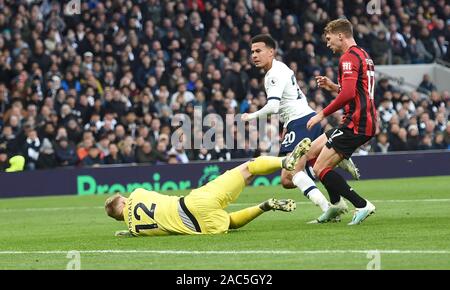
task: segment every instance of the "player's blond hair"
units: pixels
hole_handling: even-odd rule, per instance
[[[346,19],[341,18],[332,21],[327,24],[324,30],[324,35],[329,34],[336,34],[341,33],[345,35],[347,37],[352,37],[353,35],[353,29],[352,25],[350,21]]]
[[[120,194],[116,194],[113,196],[108,198],[105,202],[105,210],[108,216],[109,216],[117,220],[123,220],[123,218],[122,211],[121,213],[118,206],[122,196]]]

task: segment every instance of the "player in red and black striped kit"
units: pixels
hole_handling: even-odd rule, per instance
[[[306,127],[310,128],[321,121],[329,115],[340,109],[344,108],[344,115],[343,122],[338,128],[334,128],[328,131],[312,143],[310,151],[306,155],[307,160],[317,158],[314,167],[314,171],[328,191],[332,206],[315,221],[321,223],[330,221],[338,215],[347,211],[347,207],[341,196],[347,199],[354,205],[356,210],[350,225],[358,224],[375,211],[375,206],[357,194],[333,168],[343,159],[349,159],[356,149],[368,141],[375,135],[377,115],[373,97],[375,81],[374,64],[370,57],[362,48],[358,47],[353,37],[353,31],[351,23],[345,19],[337,19],[327,24],[324,34],[327,41],[327,46],[335,53],[342,53],[339,64],[338,84],[334,84],[329,78],[322,76],[315,77],[319,87],[332,91],[338,92],[338,96],[325,108],[315,116],[309,120]]]

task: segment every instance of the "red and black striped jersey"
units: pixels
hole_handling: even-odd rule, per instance
[[[374,102],[374,95],[375,77],[374,64],[368,53],[358,46],[352,46],[340,57],[338,79],[341,91],[337,98],[325,110],[327,115],[332,112],[331,107],[336,108],[337,104],[341,109],[344,105],[344,111],[343,126],[348,128],[353,129],[354,133],[369,136],[374,136],[376,131],[377,112]]]

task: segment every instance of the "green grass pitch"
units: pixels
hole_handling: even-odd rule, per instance
[[[376,266],[382,269],[450,269],[450,176],[437,177],[375,180],[350,182],[354,189],[377,205],[377,213],[358,226],[350,227],[346,225],[351,218],[351,212],[344,216],[341,223],[333,224],[311,225],[305,223],[319,215],[320,211],[296,190],[284,190],[279,187],[246,188],[235,204],[226,210],[233,211],[261,202],[272,196],[280,198],[293,198],[298,202],[296,212],[267,212],[243,228],[223,235],[209,236],[174,236],[147,238],[119,238],[112,235],[117,230],[125,229],[125,225],[109,218],[104,214],[103,203],[107,196],[94,196],[84,197],[70,196],[35,198],[0,199],[0,269],[66,269],[74,257],[69,251],[79,251],[80,269],[365,269]]]

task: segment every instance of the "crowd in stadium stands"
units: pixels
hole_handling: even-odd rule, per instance
[[[377,64],[407,64],[430,63],[438,59],[449,62],[450,6],[446,0],[427,1],[403,0],[382,1],[381,14],[368,15],[364,0],[336,1],[185,0],[181,1],[143,0],[81,0],[81,14],[65,14],[63,1],[35,0],[10,1],[0,0],[0,171],[7,167],[8,157],[19,154],[25,157],[27,170],[63,166],[97,166],[103,164],[142,163],[185,163],[194,160],[228,160],[234,158],[247,158],[266,153],[272,145],[267,139],[254,151],[246,142],[246,149],[227,149],[223,139],[217,137],[215,149],[186,150],[181,146],[171,147],[170,140],[173,130],[170,119],[177,113],[193,114],[194,106],[202,106],[203,114],[214,113],[220,114],[252,112],[266,104],[263,83],[264,74],[250,63],[250,39],[256,34],[269,33],[278,41],[278,56],[292,68],[302,89],[315,110],[326,106],[335,96],[317,88],[314,76],[321,74],[336,80],[338,56],[333,56],[322,39],[323,28],[329,20],[349,15],[353,24],[357,43],[367,50]],[[379,79],[375,91],[380,123],[377,138],[359,149],[359,153],[438,149],[450,148],[450,124],[448,120],[450,100],[449,92],[438,91],[427,75],[414,92],[405,93],[386,79]],[[322,125],[326,126],[337,125],[343,113],[338,111]]]

